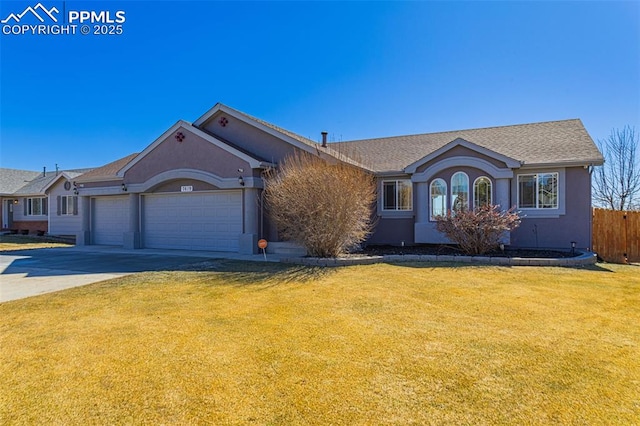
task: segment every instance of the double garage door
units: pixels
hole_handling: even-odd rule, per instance
[[[217,192],[178,194],[151,194],[143,196],[141,202],[141,225],[142,245],[147,248],[228,251],[238,251],[238,238],[242,231],[242,191],[215,191]],[[128,228],[128,199],[124,197],[104,197],[104,199],[113,198],[107,206],[105,201],[105,214],[100,213],[102,198],[96,198],[96,207],[94,240],[95,244],[122,244],[122,235]],[[107,211],[113,212],[114,205],[120,203],[124,217],[112,214],[107,218]],[[105,243],[106,230],[99,231],[103,224],[114,232],[114,238]],[[119,241],[115,239],[115,231],[119,232]]]
[[[240,191],[219,191],[208,193],[144,195],[143,200],[142,231],[144,246],[150,248],[159,248],[197,250],[232,251],[238,251],[238,242],[239,236],[242,232],[242,196]]]

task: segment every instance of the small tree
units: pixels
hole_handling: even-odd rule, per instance
[[[638,156],[639,140],[634,128],[626,126],[621,130],[613,130],[608,138],[603,141],[599,141],[598,145],[605,159],[605,163],[595,169],[594,175],[593,197],[596,205],[615,210],[629,210],[639,201],[640,195],[640,160]]]
[[[370,233],[372,226],[372,208],[376,197],[374,177],[360,168],[341,162],[332,164],[316,156],[301,152],[297,152],[283,160],[278,169],[268,171],[265,178],[265,199],[269,206],[270,214],[284,238],[295,241],[305,247],[310,255],[321,257],[335,257],[348,251],[363,242]]]
[[[446,235],[449,240],[458,244],[462,251],[471,255],[481,255],[499,247],[500,241],[504,233],[517,228],[520,224],[520,218],[513,207],[507,211],[500,211],[499,206],[485,205],[472,210],[463,209],[454,213],[450,211],[444,216],[438,216],[436,226],[438,230]]]

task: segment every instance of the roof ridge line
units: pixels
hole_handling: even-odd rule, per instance
[[[271,126],[277,131],[289,133],[301,139],[310,143],[309,146],[314,146],[318,145],[318,143],[310,139],[288,129],[265,120],[254,116],[222,103],[219,103],[220,105],[257,122]]]
[[[498,126],[480,127],[464,129],[453,130],[433,132],[409,134],[390,136],[349,140],[338,142],[330,142],[333,143],[345,143],[380,140],[407,137],[422,136],[438,134],[454,133],[479,130],[486,130],[503,128],[525,126],[553,123],[557,123],[571,121],[582,121],[578,118],[570,118],[572,119],[551,120],[529,123],[514,124]]]

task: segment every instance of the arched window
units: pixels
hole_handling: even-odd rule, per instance
[[[451,179],[451,204],[452,214],[469,208],[469,177],[463,172],[456,172]]]
[[[433,181],[430,186],[431,212],[430,217],[433,221],[437,216],[441,216],[446,215],[447,205],[447,187],[446,182],[442,179],[438,178]]]
[[[474,183],[474,207],[478,208],[482,206],[489,205],[492,203],[492,185],[491,180],[487,177],[482,176],[476,179]]]

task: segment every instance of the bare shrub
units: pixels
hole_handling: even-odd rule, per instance
[[[278,169],[269,170],[265,177],[265,199],[268,204],[270,213],[283,238],[297,242],[306,248],[310,255],[320,257],[335,257],[346,252],[355,247],[367,238],[372,228],[372,208],[376,197],[374,177],[360,168],[341,162],[331,163],[307,153],[298,152],[282,160]]]
[[[446,235],[452,242],[457,243],[463,252],[470,255],[481,255],[497,248],[504,233],[517,228],[520,224],[520,218],[513,207],[506,211],[501,211],[499,206],[485,205],[472,210],[464,209],[453,214],[449,211],[446,216],[438,216],[436,226],[438,230]]]

